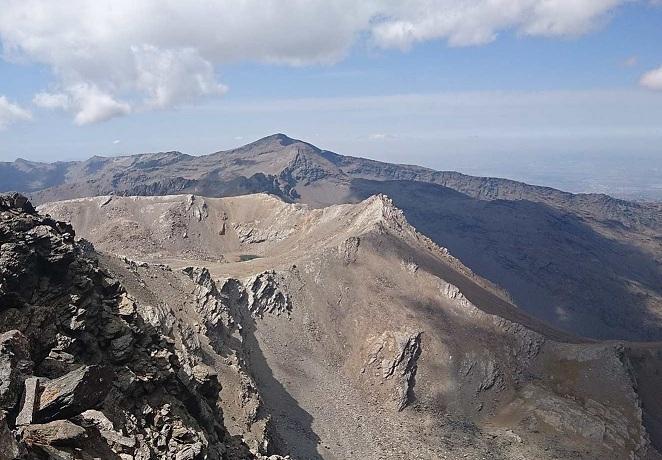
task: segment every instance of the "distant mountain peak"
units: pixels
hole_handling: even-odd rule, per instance
[[[277,133],[261,138],[249,144],[249,145],[270,144],[275,142],[285,146],[302,141],[295,139],[291,138],[285,134],[281,133]]]
[[[257,147],[269,145],[272,146],[276,144],[285,147],[292,145],[297,145],[306,146],[312,150],[319,152],[322,150],[310,143],[297,139],[292,138],[282,133],[275,133],[248,144],[243,147]]]

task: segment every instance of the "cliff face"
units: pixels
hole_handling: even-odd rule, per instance
[[[120,283],[98,265],[95,254],[89,245],[75,243],[71,226],[38,215],[25,197],[14,195],[0,199],[0,458],[134,459],[254,458],[260,454],[251,452],[241,440],[230,435],[224,425],[222,410],[216,405],[221,387],[215,374],[207,374],[183,361],[184,349],[143,316],[145,308],[131,297]]]

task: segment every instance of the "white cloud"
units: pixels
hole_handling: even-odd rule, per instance
[[[195,0],[184,2],[177,0],[66,0],[55,2],[48,0],[0,0],[0,36],[5,57],[32,61],[50,66],[56,76],[54,92],[35,95],[35,105],[70,110],[78,124],[91,123],[142,110],[160,109],[187,104],[201,98],[222,95],[227,89],[218,79],[215,68],[243,60],[292,65],[305,65],[336,62],[342,59],[354,43],[367,38],[376,47],[406,49],[421,41],[445,40],[452,46],[477,45],[493,41],[501,31],[512,30],[524,35],[549,36],[572,36],[584,33],[599,25],[615,7],[627,0],[363,0],[243,0]]]
[[[42,92],[36,94],[33,99],[33,102],[36,106],[49,109],[65,109],[69,108],[70,104],[70,98],[66,94],[58,93],[52,93]]]
[[[131,112],[131,107],[128,103],[117,100],[110,94],[104,92],[92,84],[84,83],[79,83],[63,89],[63,93],[51,93],[43,92],[35,95],[33,102],[37,106],[48,109],[59,109],[74,112],[74,122],[80,126],[105,121],[115,117],[126,115]]]
[[[662,66],[646,73],[641,77],[640,81],[640,85],[645,88],[653,90],[662,90]]]
[[[403,0],[388,19],[375,24],[372,32],[377,43],[384,47],[396,47],[404,50],[419,42],[436,39],[446,39],[451,46],[481,45],[495,40],[499,32],[506,30],[515,30],[524,35],[556,37],[575,36],[588,32],[602,20],[605,14],[624,1],[622,0],[474,0],[470,1],[454,0]]]
[[[150,45],[132,46],[137,74],[137,87],[147,95],[145,102],[149,107],[162,108],[178,105],[205,95],[222,95],[227,91],[227,87],[216,81],[212,64],[201,57],[197,50],[190,48],[174,50],[162,50]]]
[[[83,84],[79,84],[68,89],[72,95],[76,112],[74,120],[77,125],[84,125],[104,121],[130,113],[131,108],[128,103],[116,100],[112,95],[105,93],[94,86]]]
[[[16,122],[29,120],[32,118],[30,112],[11,102],[4,96],[0,96],[0,130],[5,129],[9,125]]]

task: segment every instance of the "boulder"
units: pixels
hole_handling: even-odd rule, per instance
[[[87,437],[85,429],[67,420],[57,420],[44,424],[35,424],[27,426],[23,431],[23,441],[28,444],[63,446],[74,446]]]
[[[30,377],[25,380],[25,387],[21,402],[21,408],[15,422],[16,426],[27,425],[33,423],[34,414],[38,404],[38,400],[40,389],[40,380],[45,380],[38,377]]]
[[[111,368],[104,366],[84,366],[61,377],[44,383],[40,396],[38,408],[35,414],[35,420],[42,422],[50,421],[56,419],[73,417],[88,409],[93,408],[102,402],[110,390],[115,376]]]

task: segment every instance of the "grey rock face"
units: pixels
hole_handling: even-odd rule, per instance
[[[278,274],[272,271],[268,271],[253,277],[252,277],[245,282],[248,307],[251,313],[255,316],[260,317],[267,313],[279,315],[279,314],[289,312],[292,308],[291,301],[287,292],[283,291],[283,283],[278,282]]]
[[[16,426],[28,425],[33,423],[35,411],[37,410],[39,403],[39,398],[41,389],[40,386],[40,380],[44,380],[43,378],[35,377],[30,377],[25,380],[25,387],[21,402],[21,408],[15,422]]]
[[[93,408],[106,398],[116,377],[112,369],[107,366],[84,366],[61,377],[44,383],[39,390],[39,404],[35,414],[36,421],[47,421],[72,417],[88,409]]]
[[[15,406],[20,396],[22,384],[27,375],[31,375],[33,364],[30,358],[29,345],[27,338],[21,332],[16,330],[11,330],[0,335],[0,407],[4,407],[11,408]]]
[[[371,343],[372,350],[369,354],[361,371],[368,379],[378,381],[379,385],[385,384],[390,390],[390,398],[393,402],[396,410],[401,411],[411,403],[413,394],[415,377],[417,369],[417,361],[421,353],[421,340],[422,332],[385,332],[382,336],[374,339]]]
[[[30,445],[37,444],[59,446],[74,446],[87,437],[85,429],[67,420],[57,420],[44,424],[34,424],[30,425],[23,430],[22,435],[24,442]]]
[[[19,457],[20,453],[19,445],[15,438],[14,434],[8,425],[5,412],[0,412],[0,460],[13,460]]]

